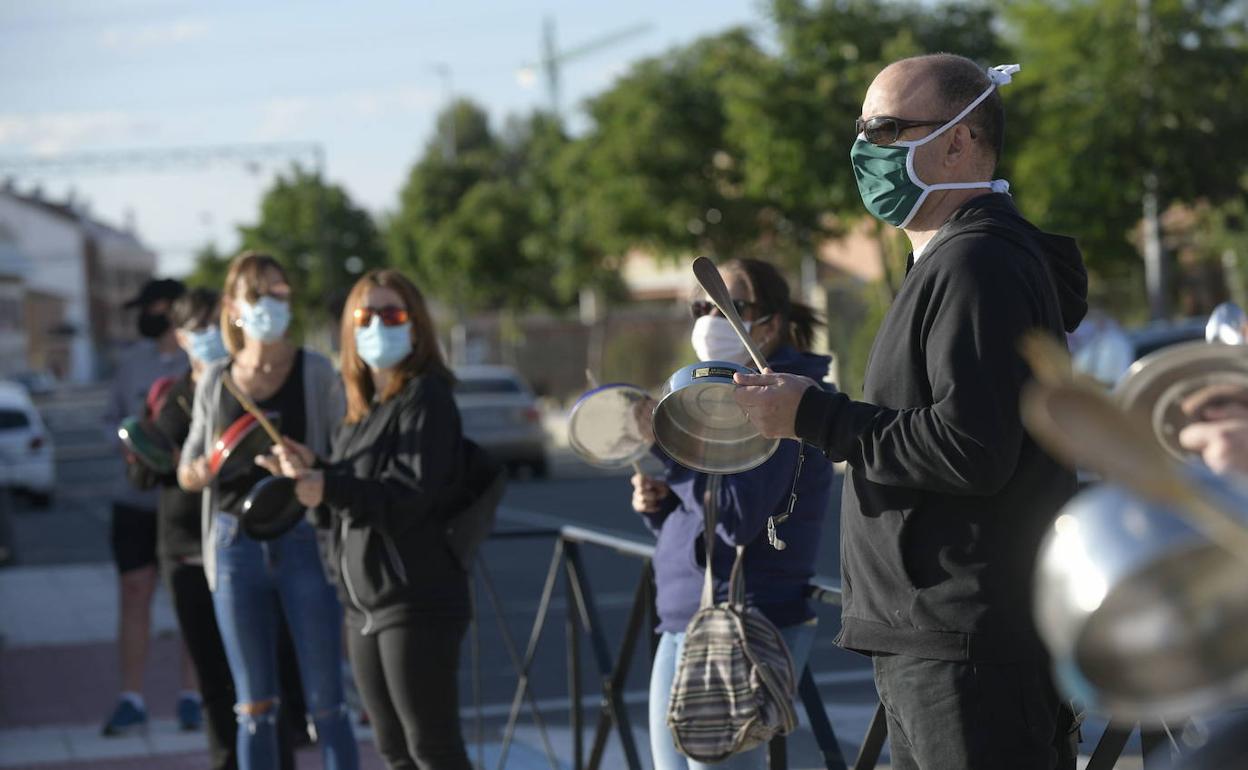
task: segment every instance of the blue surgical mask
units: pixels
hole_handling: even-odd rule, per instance
[[[291,314],[289,302],[266,295],[259,298],[254,304],[239,300],[241,328],[246,336],[261,342],[274,342],[284,335],[289,325]]]
[[[384,326],[379,316],[374,316],[368,327],[355,329],[355,339],[358,356],[372,369],[387,369],[401,362],[412,350],[410,322],[395,326]]]
[[[212,325],[199,332],[191,331],[186,331],[189,341],[189,352],[193,358],[203,363],[208,363],[228,357],[229,353],[224,344],[220,330],[217,326]]]
[[[982,93],[953,118],[919,140],[899,141],[887,146],[873,145],[860,134],[851,149],[851,162],[864,206],[874,216],[892,226],[903,229],[910,224],[932,190],[988,188],[995,192],[1008,192],[1009,186],[1005,180],[929,184],[920,179],[914,169],[914,156],[917,148],[931,141],[961,121],[997,88],[1010,82],[1013,74],[1019,70],[1019,65],[999,65],[988,70],[990,84]]]

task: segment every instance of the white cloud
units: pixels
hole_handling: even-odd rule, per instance
[[[306,138],[310,135],[309,126],[314,130],[328,122],[337,122],[354,117],[375,120],[422,113],[436,107],[441,99],[436,89],[406,85],[331,92],[308,98],[296,97],[273,98],[261,106],[257,138],[267,141]]]
[[[208,33],[210,26],[207,22],[193,19],[184,19],[171,22],[128,25],[114,25],[106,27],[100,33],[100,43],[102,47],[112,50],[128,50],[173,45],[203,37]]]
[[[0,145],[17,145],[37,154],[50,155],[61,153],[87,142],[92,143],[129,140],[150,130],[153,125],[135,113],[111,110],[28,114],[0,114]]]
[[[287,139],[302,134],[306,136],[306,132],[300,132],[301,127],[306,124],[314,106],[309,100],[298,98],[275,98],[264,103],[261,108],[261,116],[257,133],[260,139],[267,140]]]

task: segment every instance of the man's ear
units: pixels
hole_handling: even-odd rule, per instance
[[[965,164],[973,159],[975,144],[970,127],[963,123],[959,123],[948,130],[951,137],[943,158],[944,167],[950,168]]]

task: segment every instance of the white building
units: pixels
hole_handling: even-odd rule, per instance
[[[27,342],[26,361],[35,369],[48,369],[67,381],[81,383],[97,380],[108,368],[113,351],[120,342],[134,337],[133,324],[124,323],[121,306],[155,271],[156,256],[131,234],[91,220],[80,207],[43,200],[38,194],[22,194],[7,186],[0,188],[0,226],[13,248],[24,258],[28,266],[25,278],[26,307],[24,321]]]

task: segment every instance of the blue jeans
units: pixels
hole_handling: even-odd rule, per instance
[[[667,711],[676,668],[683,648],[685,633],[663,632],[653,662],[649,694],[649,731],[654,770],[699,770],[710,766],[720,770],[765,770],[767,766],[767,749],[765,745],[740,753],[713,765],[707,765],[687,758],[677,750],[667,724]],[[780,630],[793,660],[796,674],[799,678],[809,658],[817,627],[813,622],[786,627]]]
[[[240,770],[268,770],[279,767],[277,712],[279,690],[277,652],[278,612],[283,612],[294,646],[309,715],[322,746],[325,770],[356,770],[359,764],[356,741],[349,720],[341,677],[342,645],[342,609],[324,573],[314,528],[304,521],[279,538],[265,542],[255,541],[242,532],[236,516],[219,512],[215,520],[216,587],[212,600],[238,698],[237,752]],[[250,703],[252,714],[243,710]]]

